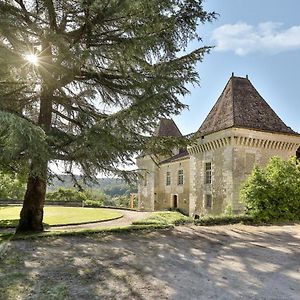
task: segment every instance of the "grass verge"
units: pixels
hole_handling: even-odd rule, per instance
[[[164,212],[154,212],[147,218],[142,220],[136,221],[131,224],[135,225],[181,225],[194,222],[193,221],[193,219],[179,212],[175,212],[168,211]]]
[[[211,216],[206,216],[199,218],[201,219],[194,220],[194,224],[200,226],[206,226],[223,225],[236,224],[240,223],[242,224],[255,226],[274,225],[297,224],[298,224],[300,220],[298,219],[276,219],[272,220],[264,218],[260,218],[248,215],[225,215],[213,216],[209,215]]]
[[[73,236],[85,236],[93,234],[97,234],[120,233],[127,233],[144,230],[148,231],[173,228],[173,225],[169,224],[168,225],[162,224],[148,224],[146,225],[135,225],[119,226],[115,226],[98,229],[87,229],[63,231],[46,231],[41,233],[31,234],[27,234],[9,235],[14,240],[21,240],[34,239],[54,237]]]

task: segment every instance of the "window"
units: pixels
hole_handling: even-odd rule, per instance
[[[183,170],[178,170],[178,185],[183,185],[184,179]]]
[[[166,172],[166,186],[172,185],[171,184],[171,172],[167,171],[169,172]]]
[[[205,200],[205,208],[212,208],[212,195],[208,194],[207,193]]]
[[[212,180],[212,170],[211,166],[212,167],[210,162],[206,163],[205,164],[205,183],[207,184],[211,184]]]

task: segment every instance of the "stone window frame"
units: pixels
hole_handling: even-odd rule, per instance
[[[212,209],[213,205],[213,201],[212,194],[205,194],[205,200],[204,198],[205,204],[204,202],[205,208],[206,209]],[[209,206],[208,204],[209,202]]]
[[[205,161],[204,168],[204,176],[205,174],[204,178],[205,184],[212,184],[212,163],[211,161],[207,161],[206,163]],[[209,166],[210,168],[207,167]]]
[[[179,169],[177,173],[177,185],[183,185],[184,183],[184,173],[183,169]]]
[[[166,186],[170,186],[171,184],[171,173],[172,172],[168,171],[166,173],[166,181],[165,182]]]

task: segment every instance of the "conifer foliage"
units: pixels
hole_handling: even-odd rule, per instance
[[[174,144],[174,140],[149,138],[159,118],[177,114],[186,106],[180,102],[180,98],[188,93],[187,84],[196,84],[199,80],[195,65],[211,47],[202,46],[190,52],[185,51],[190,41],[200,44],[201,40],[196,31],[198,24],[213,21],[216,13],[204,11],[202,0],[71,0],[38,0],[34,1],[12,0],[1,0],[0,5],[0,98],[0,164],[14,170],[28,170],[27,191],[25,197],[18,231],[41,231],[47,178],[49,178],[49,162],[59,160],[64,162],[67,171],[76,166],[87,176],[93,177],[98,171],[130,178],[137,173],[120,170],[118,166],[133,163],[134,154],[146,149],[156,152],[164,151]]]

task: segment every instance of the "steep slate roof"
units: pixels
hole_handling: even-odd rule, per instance
[[[228,128],[235,127],[247,128],[256,130],[290,134],[298,134],[285,124],[277,115],[257,91],[248,78],[236,77],[232,76],[225,87],[221,95],[204,121],[198,131],[197,134],[202,136]]]
[[[163,137],[171,136],[174,137],[181,137],[182,135],[180,131],[174,121],[171,119],[161,118],[158,126],[154,133],[154,136]]]
[[[171,162],[187,158],[189,158],[189,154],[187,150],[185,149],[181,149],[179,153],[167,159],[160,162],[160,164],[170,163]]]

